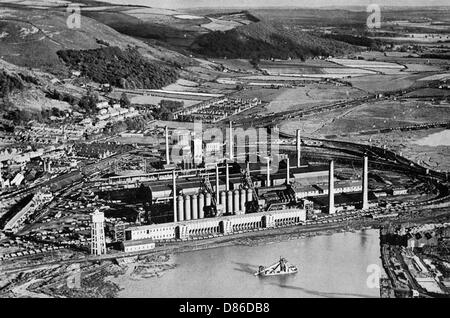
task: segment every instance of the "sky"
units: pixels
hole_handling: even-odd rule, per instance
[[[368,4],[375,3],[381,6],[444,6],[449,5],[448,0],[390,0],[221,0],[223,1],[217,0],[100,0],[103,1],[118,4],[128,4],[143,5],[152,7],[176,9],[181,8],[208,7],[272,7],[292,6],[299,7],[312,7],[335,6],[367,6]]]

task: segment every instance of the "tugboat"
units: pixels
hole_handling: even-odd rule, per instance
[[[298,268],[296,266],[289,264],[285,258],[280,257],[279,261],[267,267],[261,266],[260,265],[258,271],[253,275],[257,276],[274,276],[281,275],[294,274],[298,272]]]

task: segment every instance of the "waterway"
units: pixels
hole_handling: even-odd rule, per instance
[[[288,298],[307,297],[379,297],[379,288],[373,284],[373,277],[382,272],[380,253],[379,230],[367,230],[358,232],[339,233],[265,244],[254,246],[229,246],[182,253],[174,255],[175,268],[166,271],[159,277],[136,280],[124,277],[115,281],[123,288],[118,297],[284,297]],[[299,267],[299,273],[292,275],[260,278],[253,275],[259,265],[269,265],[278,260],[280,256],[287,258],[289,262]]]

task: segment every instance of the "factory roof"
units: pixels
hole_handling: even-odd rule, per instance
[[[141,230],[145,230],[147,228],[160,228],[174,226],[174,224],[173,223],[169,224],[165,223],[161,223],[159,224],[139,225],[130,226],[125,229],[127,231]]]
[[[335,205],[340,205],[353,204],[362,202],[362,194],[358,192],[353,192],[355,193],[343,193],[335,194],[334,197]],[[328,195],[321,195],[323,196],[319,196],[310,198],[311,201],[322,206],[328,206]],[[376,198],[370,191],[369,194],[369,200],[376,199]]]

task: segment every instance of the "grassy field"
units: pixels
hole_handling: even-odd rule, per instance
[[[423,74],[395,74],[393,75],[370,75],[356,78],[352,78],[345,81],[351,83],[355,87],[360,89],[366,92],[373,93],[378,93],[395,91],[402,90],[406,89],[416,84],[416,81],[420,78],[427,76]]]

